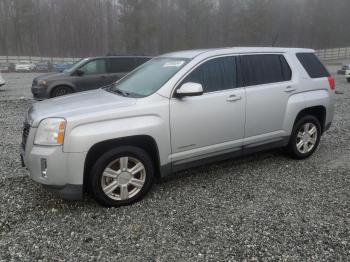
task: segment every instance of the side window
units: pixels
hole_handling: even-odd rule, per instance
[[[94,60],[89,62],[80,68],[84,73],[86,75],[103,74],[107,73],[106,72],[106,65],[105,60],[101,59],[97,59],[99,60]]]
[[[296,55],[298,59],[301,63],[311,78],[316,78],[329,77],[330,75],[328,71],[325,67],[319,60],[314,53],[298,53]]]
[[[137,67],[145,63],[151,59],[147,57],[138,57],[137,59],[136,57],[136,62],[135,67]]]
[[[292,78],[292,71],[284,56],[282,55],[279,56],[282,68],[283,77],[283,81],[290,81]]]
[[[204,63],[197,68],[192,72],[183,80],[182,84],[189,82],[193,82],[202,84],[204,93],[235,88],[237,87],[236,68],[236,61],[234,57],[222,57],[210,60]]]
[[[111,73],[126,73],[130,72],[136,68],[135,58],[128,58],[124,57],[126,58],[111,58],[109,59],[109,63],[108,72]]]
[[[246,86],[250,86],[257,85],[287,81],[291,80],[292,72],[288,64],[283,55],[273,54],[268,54],[264,55],[244,55],[241,60],[242,62],[243,77]]]

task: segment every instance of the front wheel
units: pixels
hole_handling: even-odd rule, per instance
[[[293,130],[288,147],[288,151],[293,158],[299,159],[303,159],[307,158],[313,154],[317,148],[319,144],[321,136],[321,126],[319,120],[315,117],[311,115],[307,115],[309,116],[305,116],[298,120],[294,126]]]
[[[153,183],[154,177],[154,169],[152,160],[144,150],[136,147],[120,147],[109,151],[101,156],[92,168],[89,181],[91,190],[96,200],[101,204],[108,207],[115,207],[129,205],[140,200],[150,189]]]
[[[66,86],[59,86],[55,88],[52,92],[52,93],[51,97],[54,98],[52,97],[57,97],[70,94],[74,92],[73,91],[70,87]]]
[[[347,78],[347,82],[349,82],[350,84],[350,78]]]

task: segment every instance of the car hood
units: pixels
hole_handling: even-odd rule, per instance
[[[108,92],[102,89],[98,89],[96,90],[90,91],[64,96],[35,103],[29,110],[26,117],[27,121],[34,127],[38,126],[41,120],[50,117],[62,117],[69,120],[75,118],[87,117],[91,114],[95,114],[98,112],[106,112],[110,110],[117,110],[120,108],[131,106],[135,104],[137,100],[136,98],[129,98]]]

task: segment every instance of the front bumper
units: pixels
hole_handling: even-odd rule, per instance
[[[31,91],[33,95],[34,99],[39,100],[50,98],[49,97],[48,89],[47,88],[35,85],[34,84],[31,88]]]
[[[21,148],[21,158],[23,159],[23,163],[28,169],[31,179],[41,184],[61,197],[70,200],[75,200],[82,199],[83,193],[83,182],[84,164],[86,153],[67,153],[63,152],[62,146],[37,146],[33,144],[36,129],[31,127],[25,146]],[[47,164],[43,168],[43,160]]]
[[[83,196],[83,186],[81,185],[74,185],[68,184],[61,187],[62,186],[54,186],[44,185],[44,188],[61,198],[65,199],[66,200],[82,200]]]

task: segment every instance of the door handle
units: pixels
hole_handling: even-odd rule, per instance
[[[228,97],[227,100],[228,102],[232,102],[237,101],[242,99],[242,97],[240,97],[242,96],[232,95]]]
[[[285,92],[289,93],[292,92],[297,91],[295,90],[297,89],[292,86],[287,86],[285,90]]]

